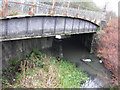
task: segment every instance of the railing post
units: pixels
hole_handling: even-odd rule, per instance
[[[7,5],[8,1],[6,0],[5,1],[5,3],[2,8],[1,15],[2,17],[6,17],[7,15]]]
[[[98,21],[95,19],[94,23],[96,23]]]
[[[2,6],[1,17],[5,16],[4,15],[4,6],[2,1]]]
[[[54,0],[53,5],[53,12],[54,14],[55,6],[55,2],[57,1]]]
[[[53,15],[54,14],[55,6],[56,1],[54,0],[53,0],[52,11],[49,11],[48,14]]]
[[[84,19],[86,19],[85,15],[83,18]]]
[[[34,0],[34,4],[33,8],[34,8],[33,14],[35,15],[35,10],[36,12],[35,8],[36,10],[36,0]]]
[[[7,15],[7,8],[8,0],[5,0],[5,18]]]
[[[35,15],[35,8],[36,0],[34,0],[34,2],[33,6],[29,12],[27,13],[30,15]]]
[[[78,10],[76,16],[77,18],[79,14],[79,12],[80,4],[79,6],[78,4]]]
[[[68,2],[67,6],[67,10],[65,14],[63,15],[67,16],[68,14],[70,2]]]
[[[54,13],[56,0],[53,0],[53,4],[52,9],[53,9],[51,15],[55,14]]]

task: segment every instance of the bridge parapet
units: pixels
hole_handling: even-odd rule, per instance
[[[13,2],[16,0],[4,0],[7,1],[7,4],[4,4],[8,6],[7,7],[3,5],[4,7],[3,6],[3,11],[6,12],[5,17],[7,14],[8,16],[10,12],[15,11],[16,11],[25,15],[27,14],[34,15],[38,14],[41,15],[45,14],[48,15],[48,14],[51,15],[61,15],[68,16],[72,16],[80,18],[83,18],[94,22],[95,20],[98,24],[101,20],[104,20],[105,18],[105,13],[103,12],[97,11],[93,11],[86,9],[83,10],[79,4],[78,9],[74,8],[70,8],[70,4],[68,3],[67,7],[61,6],[55,6],[54,2],[53,1],[53,5],[43,4],[45,3],[39,2],[27,2],[29,1],[23,2]],[[6,10],[8,11],[5,11]]]

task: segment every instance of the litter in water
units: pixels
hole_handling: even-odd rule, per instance
[[[82,61],[87,62],[91,62],[93,60],[89,59],[81,59]]]

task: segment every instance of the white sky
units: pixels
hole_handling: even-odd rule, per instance
[[[93,0],[93,2],[95,2],[97,6],[100,6],[98,7],[103,8],[106,2],[107,4],[108,2],[107,9],[108,11],[112,11],[116,13],[118,16],[118,3],[120,0]]]

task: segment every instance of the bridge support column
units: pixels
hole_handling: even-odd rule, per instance
[[[54,39],[53,44],[52,46],[55,52],[56,58],[57,56],[59,61],[62,57],[63,59],[63,49],[62,40],[58,39]]]
[[[85,36],[85,46],[90,52],[91,50],[91,49],[93,37],[94,34],[87,34],[89,35]]]
[[[63,51],[62,44],[62,40],[59,40],[59,57],[60,59],[63,58]]]
[[[82,45],[88,49],[88,51],[91,51],[91,47],[94,33],[89,33],[91,34],[82,34],[77,36],[76,38],[78,38],[78,40],[81,44]]]

